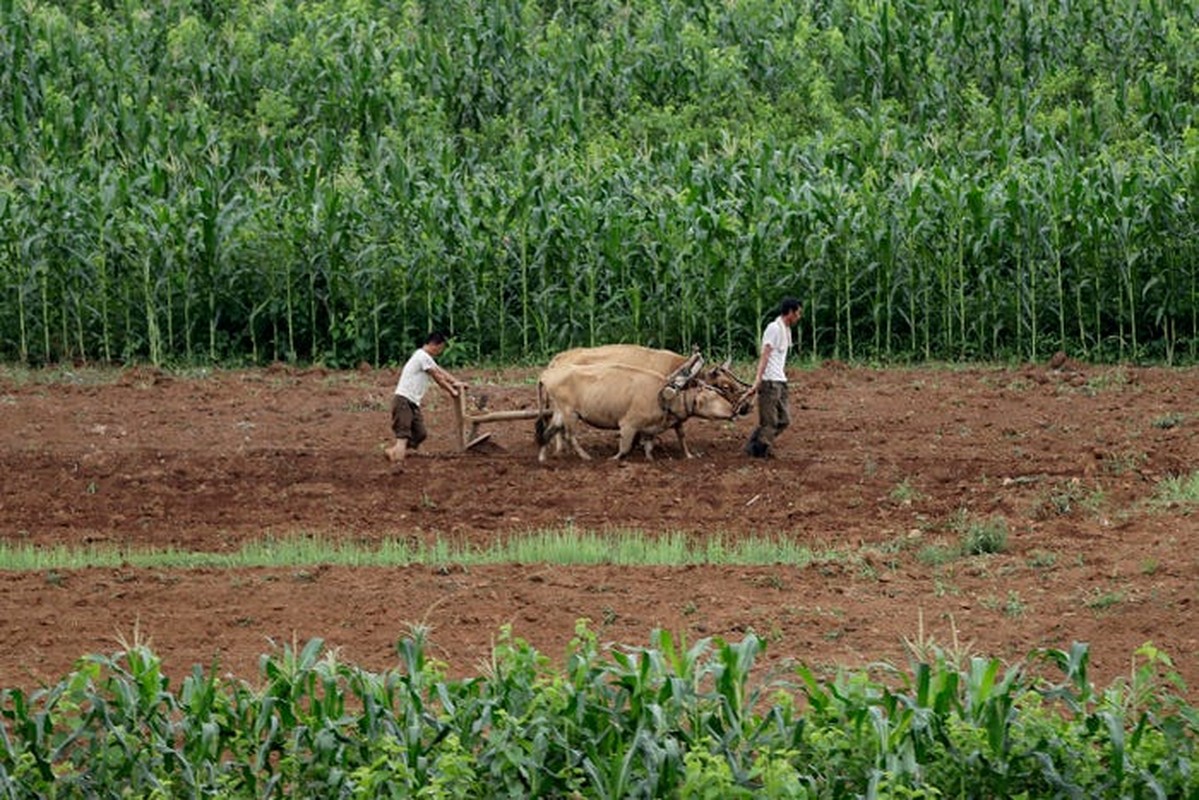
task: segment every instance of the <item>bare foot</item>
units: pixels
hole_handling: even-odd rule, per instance
[[[388,460],[393,464],[398,463],[403,461],[409,449],[407,441],[403,439],[397,439],[391,446],[385,449],[385,454]]]

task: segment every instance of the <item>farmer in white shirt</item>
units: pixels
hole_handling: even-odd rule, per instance
[[[761,351],[755,379],[749,391],[750,395],[756,394],[758,399],[759,423],[752,433],[744,448],[745,452],[752,457],[766,458],[771,456],[775,438],[790,424],[788,405],[788,388],[785,370],[785,361],[792,342],[791,327],[797,323],[803,312],[798,300],[788,296],[781,301],[778,316],[768,324],[762,336]]]
[[[435,358],[441,355],[447,345],[446,335],[434,331],[427,338],[422,347],[417,349],[404,366],[395,390],[391,410],[392,429],[395,436],[395,444],[385,450],[387,458],[393,463],[402,463],[409,448],[415,450],[428,436],[420,405],[431,379],[454,398],[468,386],[437,365]]]

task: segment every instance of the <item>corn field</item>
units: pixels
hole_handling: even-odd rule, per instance
[[[754,666],[765,645],[751,634],[739,643],[706,638],[692,645],[656,631],[649,647],[599,648],[595,634],[581,622],[562,669],[505,630],[481,676],[453,680],[427,652],[426,632],[418,629],[399,643],[397,667],[377,674],[343,663],[317,639],[262,656],[259,688],[197,668],[173,691],[154,652],[138,641],[111,656],[89,655],[62,682],[27,695],[19,690],[0,691],[0,797],[221,797],[468,798],[520,797],[841,798],[1194,797],[1199,790],[1195,764],[1199,714],[1170,691],[1169,657],[1147,644],[1138,651],[1131,676],[1098,693],[1087,681],[1087,647],[1034,652],[1027,663],[1004,669],[996,659],[954,656],[936,648],[881,681],[861,672],[821,680],[803,666],[785,675],[764,675]]]
[[[332,0],[0,0],[0,359],[32,364],[71,361],[388,363],[403,358],[431,327],[451,331],[459,359],[522,361],[574,346],[621,340],[744,356],[782,294],[794,294],[806,305],[799,346],[807,356],[858,359],[1036,359],[1059,349],[1091,360],[1194,360],[1199,353],[1199,4],[1191,0]]]

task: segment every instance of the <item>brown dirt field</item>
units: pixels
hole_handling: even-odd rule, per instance
[[[559,457],[539,467],[529,421],[490,424],[492,440],[474,451],[458,452],[449,401],[434,387],[427,402],[431,436],[419,456],[397,472],[382,457],[395,371],[296,369],[167,373],[149,369],[0,372],[0,540],[10,545],[143,546],[227,553],[252,540],[316,534],[367,543],[406,536],[485,544],[509,535],[573,524],[583,530],[779,536],[840,556],[805,567],[562,567],[533,564],[478,568],[135,569],[93,568],[57,573],[6,572],[0,580],[0,687],[58,681],[83,654],[116,651],[120,638],[148,638],[175,685],[196,663],[256,681],[258,657],[276,645],[321,637],[348,662],[377,671],[396,665],[395,642],[415,621],[430,624],[435,652],[455,674],[475,674],[503,626],[560,661],[578,618],[588,618],[603,641],[644,646],[652,628],[736,640],[752,629],[769,641],[764,660],[777,667],[796,659],[824,671],[884,660],[905,664],[904,639],[925,638],[1014,663],[1035,648],[1090,642],[1093,681],[1102,687],[1128,672],[1134,650],[1150,640],[1171,656],[1193,699],[1199,696],[1199,558],[1196,507],[1150,503],[1164,477],[1190,475],[1199,463],[1199,370],[1079,365],[1009,368],[856,368],[835,363],[792,371],[793,426],[780,441],[777,459],[751,462],[739,450],[753,423],[688,422],[695,460],[679,459],[673,435],[663,437],[657,460]],[[531,370],[459,369],[492,410],[527,408],[535,403]],[[1003,516],[1011,534],[1003,554],[933,559],[930,548],[957,544],[962,513],[977,521]],[[614,434],[591,431],[583,438],[599,457],[615,453]]]

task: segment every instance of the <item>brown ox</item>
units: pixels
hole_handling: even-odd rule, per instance
[[[666,392],[668,376],[652,370],[621,364],[559,365],[546,368],[539,380],[538,393],[544,413],[536,422],[536,441],[540,445],[539,460],[544,463],[549,443],[560,434],[570,443],[581,458],[591,459],[573,434],[578,420],[600,429],[616,429],[620,431],[620,446],[615,458],[621,458],[630,452],[637,437],[642,436],[646,460],[652,460],[653,437],[668,428],[676,427],[691,416],[712,419],[732,419],[734,405],[713,387],[693,380],[674,392]]]
[[[621,343],[583,348],[576,348],[560,352],[549,362],[548,369],[571,365],[597,365],[610,364],[625,365],[647,369],[668,376],[676,375],[689,361],[692,357],[682,355],[670,350],[649,348],[639,345]],[[747,397],[748,384],[742,381],[730,370],[731,358],[722,364],[704,368],[694,377],[711,386],[733,404],[736,417],[748,414],[752,407],[752,399]],[[681,449],[687,458],[693,457],[687,446],[681,420],[673,425]]]
[[[564,365],[605,364],[624,364],[647,369],[667,375],[675,373],[691,358],[669,350],[652,348],[631,344],[611,344],[593,347],[575,348],[558,353],[549,363],[550,368]],[[730,359],[720,365],[707,368],[696,377],[717,389],[735,404],[741,401],[749,385],[741,380],[732,372]]]

